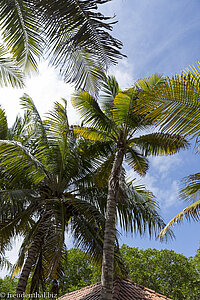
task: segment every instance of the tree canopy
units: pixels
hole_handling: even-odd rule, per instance
[[[196,256],[188,258],[181,254],[176,253],[172,250],[163,249],[165,250],[150,249],[144,250],[123,245],[120,249],[123,259],[126,264],[129,271],[129,278],[135,282],[144,286],[150,288],[175,300],[198,300],[200,296],[200,252],[197,248]],[[60,285],[59,296],[95,283],[100,281],[101,273],[99,266],[95,265],[90,256],[85,252],[79,249],[69,249],[66,254],[67,259],[64,265],[64,277],[62,287]],[[10,292],[14,294],[17,284],[17,280],[12,280],[8,277],[3,280],[0,280],[0,290],[6,294]],[[45,291],[51,291],[51,285],[47,281]]]

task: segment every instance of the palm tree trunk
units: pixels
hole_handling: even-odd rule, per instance
[[[116,205],[117,201],[116,196],[118,191],[120,175],[124,154],[124,152],[122,149],[118,149],[116,153],[115,158],[112,169],[108,184],[108,192],[107,203],[106,214],[105,231],[104,235],[103,256],[102,266],[101,285],[102,285],[101,292],[101,300],[111,300],[112,298],[113,277],[114,269],[114,251],[115,239],[116,235],[115,233],[116,211]]]
[[[38,252],[39,252],[41,245],[43,237],[40,230],[39,232],[38,230],[38,234],[35,236],[34,241],[28,252],[28,256],[27,257],[20,276],[17,287],[15,300],[23,299],[25,292],[27,284],[28,279],[30,274],[31,269],[36,260]]]

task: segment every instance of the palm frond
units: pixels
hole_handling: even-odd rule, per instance
[[[165,77],[161,74],[156,73],[154,74],[148,78],[142,79],[140,79],[134,84],[136,88],[140,90],[142,93],[145,92],[151,91],[157,87],[165,81]]]
[[[32,134],[33,133],[29,131],[30,117],[30,115],[28,111],[24,111],[24,116],[22,117],[18,115],[17,116],[12,126],[8,130],[8,135],[7,139],[10,140],[14,140],[19,142],[23,144],[24,146],[29,141],[30,137]]]
[[[183,178],[182,182],[184,185],[180,191],[180,195],[181,199],[189,201],[193,201],[194,202],[198,201],[200,194],[200,173],[196,173],[188,176],[184,178]]]
[[[88,127],[83,127],[74,125],[73,128],[74,133],[92,141],[110,141],[111,139],[109,135],[106,131],[102,131],[98,130]]]
[[[75,87],[77,90],[81,87],[92,95],[97,96],[101,86],[103,79],[103,73],[104,69],[102,69],[96,57],[90,53],[83,49],[75,49],[70,53],[68,48],[69,46],[66,42],[66,38],[63,43],[63,47],[61,47],[62,43],[58,44],[56,43],[53,58],[51,61],[54,65],[58,67],[62,66],[60,71],[61,75],[66,82],[74,83]],[[63,51],[65,47],[66,48],[66,52]],[[62,35],[62,41],[64,38]]]
[[[48,171],[45,166],[32,155],[27,148],[20,144],[19,142],[11,141],[0,140],[0,153],[1,163],[0,163],[3,168],[4,172],[10,176],[10,180],[12,177],[12,181],[15,181],[26,176],[27,181],[29,177],[31,180],[35,180],[35,182],[40,182],[46,175],[49,179],[51,177]]]
[[[76,93],[72,99],[72,102],[74,106],[80,114],[82,119],[85,124],[88,124],[98,130],[106,130],[109,132],[114,125],[111,121],[103,112],[94,97],[92,97],[89,93],[82,91]]]
[[[173,226],[180,223],[185,219],[188,221],[192,221],[191,220],[195,221],[199,221],[200,219],[200,200],[197,201],[188,206],[175,216],[164,228],[160,233],[159,236],[162,240],[164,238],[166,234],[171,228]]]
[[[102,108],[104,112],[105,113],[109,116],[113,116],[112,115],[111,111],[113,107],[113,103],[114,99],[119,92],[120,92],[120,88],[118,83],[115,77],[113,76],[105,76],[105,78],[102,84],[102,93],[101,97],[102,101]]]
[[[41,138],[45,138],[46,140],[46,134],[42,119],[35,105],[33,100],[28,94],[24,94],[20,99],[21,100],[20,103],[22,107],[26,112],[30,119],[30,126],[34,126],[28,130],[31,130],[38,135],[41,135]]]
[[[28,1],[10,0],[2,0],[0,3],[0,26],[2,34],[3,40],[10,51],[16,59],[22,66],[26,71],[33,69],[37,69],[37,65],[35,57],[41,55],[41,37],[40,33],[42,27],[39,21],[36,17],[36,12],[33,8],[33,2]]]
[[[113,164],[115,156],[116,155],[112,154],[111,155],[107,157],[107,158],[100,166],[97,170],[97,172],[94,178],[95,182],[98,187],[103,187],[107,186],[108,181],[110,176]]]
[[[117,94],[114,99],[112,112],[113,118],[114,121],[119,125],[125,125],[132,114],[133,104],[133,102],[131,98],[126,94],[122,92],[121,92]]]
[[[140,175],[145,175],[148,169],[148,162],[147,158],[143,156],[140,152],[132,147],[128,147],[125,158],[127,163]]]
[[[171,155],[176,153],[182,149],[187,149],[189,146],[189,144],[185,138],[179,135],[163,133],[151,133],[153,134],[149,134],[141,136],[137,138],[133,138],[130,145],[133,146],[138,146],[141,150],[144,156],[152,155]]]
[[[158,232],[165,227],[165,223],[159,214],[159,205],[153,194],[149,191],[142,185],[137,185],[130,181],[127,185],[122,196],[121,202],[118,203],[119,209],[119,218],[121,227],[126,231],[129,231],[133,233],[138,233],[142,236],[147,231],[150,237],[153,235],[157,236]],[[168,236],[171,238],[174,236],[171,230],[168,232]]]
[[[112,28],[112,24],[109,17],[106,17],[99,12],[96,12],[99,4],[102,4],[110,0],[103,1],[95,0],[92,1],[74,0],[63,2],[55,3],[44,0],[41,7],[40,3],[37,7],[42,14],[45,25],[46,32],[48,33],[51,57],[52,57],[51,62],[60,68],[65,80],[69,80],[76,83],[77,88],[82,87],[87,90],[88,88],[93,93],[98,87],[97,79],[102,79],[101,72],[106,69],[107,69],[110,64],[115,64],[118,58],[123,57],[119,50],[123,44],[109,34],[109,32]],[[90,83],[92,88],[89,87]]]
[[[173,134],[186,134],[190,135],[195,136],[199,135],[199,128],[198,124],[199,116],[200,87],[200,79],[193,76],[189,73],[188,75],[177,75],[173,77],[165,80],[164,83],[155,88],[153,91],[141,94],[139,98],[140,100],[137,108],[140,112],[145,114],[149,118],[156,124],[160,126],[163,131]]]
[[[1,254],[0,255],[0,269],[6,269],[7,271],[12,269],[12,265],[6,257]]]
[[[11,57],[11,54],[6,50],[4,46],[0,44],[0,86],[3,87],[9,87],[7,86],[17,87],[21,88],[24,87],[24,76],[19,66],[19,65],[15,59]],[[0,20],[1,18],[1,6],[0,8]]]
[[[59,136],[63,134],[67,135],[69,132],[69,124],[67,114],[67,102],[63,97],[62,99],[62,104],[58,102],[56,102],[55,101],[53,110],[51,111],[47,114],[47,118],[45,120],[45,124],[48,125],[48,126],[53,134],[58,138]]]
[[[0,139],[6,139],[8,135],[8,127],[7,118],[5,114],[5,112],[0,106]]]

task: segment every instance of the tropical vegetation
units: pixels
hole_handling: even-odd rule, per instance
[[[129,278],[138,284],[148,287],[166,296],[175,300],[182,300],[189,299],[198,300],[200,296],[200,249],[197,249],[196,256],[188,258],[181,254],[176,253],[172,250],[143,249],[133,248],[123,244],[120,249],[123,259],[129,271]],[[89,254],[79,249],[71,249],[66,251],[67,259],[63,265],[64,275],[63,283],[59,288],[59,296],[82,288],[100,281],[101,275],[100,267],[93,262]],[[14,294],[17,286],[17,279],[11,279],[8,277],[0,280],[0,291],[5,294],[4,300],[8,294]],[[51,291],[51,286],[50,282],[46,282],[45,291],[47,293]],[[39,294],[42,295],[42,290]]]
[[[46,119],[42,120],[32,100],[27,94],[21,98],[21,103],[24,110],[24,117],[18,117],[12,127],[8,128],[5,112],[1,109],[0,152],[0,182],[1,186],[0,195],[1,210],[0,215],[0,248],[2,256],[12,245],[13,240],[19,236],[23,238],[18,260],[13,271],[13,275],[20,271],[20,275],[16,294],[22,296],[27,286],[29,277],[31,277],[29,292],[32,293],[45,288],[44,282],[49,280],[53,281],[53,289],[56,294],[58,284],[62,284],[63,274],[63,265],[65,261],[65,233],[69,231],[78,246],[89,252],[93,259],[101,264],[103,248],[103,234],[105,226],[105,214],[107,195],[107,182],[105,178],[99,179],[105,166],[102,163],[106,157],[114,155],[112,146],[109,142],[101,143],[92,143],[81,137],[76,136],[72,126],[68,124],[66,101],[62,103],[55,102],[53,110],[47,115]],[[122,173],[118,191],[118,196],[120,200],[117,206],[118,220],[125,232],[129,231],[142,233],[148,229],[150,234],[163,229],[165,225],[158,213],[158,205],[153,195],[142,186],[136,186],[133,182],[127,183]],[[117,236],[115,234],[115,273],[127,276],[119,251]],[[3,256],[2,261],[6,261]]]
[[[154,124],[151,120],[134,112],[136,107],[138,98],[142,91],[138,86],[139,82],[147,82],[150,90],[155,88],[163,80],[162,76],[156,74],[150,78],[137,82],[131,89],[124,91],[120,91],[119,85],[114,77],[108,77],[102,92],[102,98],[98,99],[100,103],[91,95],[83,90],[76,93],[72,100],[73,104],[80,114],[83,121],[84,126],[74,126],[74,131],[78,134],[92,141],[109,142],[115,151],[104,161],[102,176],[107,176],[108,186],[108,191],[103,251],[102,278],[101,277],[102,287],[101,298],[105,300],[110,300],[112,296],[113,277],[114,271],[113,269],[114,249],[116,233],[116,206],[120,201],[119,187],[121,179],[124,173],[123,161],[136,172],[140,175],[145,175],[148,168],[148,163],[147,156],[154,155],[167,155],[174,154],[182,148],[186,148],[188,144],[184,138],[179,135],[160,133],[145,133],[144,131],[150,130]]]

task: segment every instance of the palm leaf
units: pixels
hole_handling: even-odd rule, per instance
[[[156,88],[160,85],[165,81],[165,77],[161,74],[156,73],[154,74],[148,78],[143,79],[139,79],[135,84],[136,88],[140,90],[142,93],[145,92],[151,91]]]
[[[195,221],[199,221],[200,219],[200,200],[197,201],[188,206],[175,216],[165,227],[160,233],[159,236],[162,240],[166,234],[170,229],[173,226],[180,223],[184,220],[184,218],[188,221],[194,220]]]
[[[126,125],[131,115],[132,115],[133,103],[132,99],[126,94],[122,92],[119,92],[114,99],[112,112],[113,118],[114,121],[119,125]]]
[[[46,140],[46,134],[42,119],[34,103],[32,98],[27,94],[24,94],[23,97],[20,98],[21,102],[20,100],[21,107],[26,111],[26,113],[29,117],[30,125],[29,123],[30,128],[31,126],[33,127],[28,130],[30,130],[34,133],[38,133],[36,134],[39,135],[41,134],[41,138],[45,138]],[[28,123],[27,126],[28,128]]]
[[[0,139],[6,139],[8,135],[8,127],[7,118],[5,114],[5,112],[0,106]]]
[[[177,75],[173,77],[166,79],[164,83],[160,85],[151,92],[144,93],[140,95],[140,100],[138,104],[138,110],[142,113],[146,114],[156,124],[161,126],[162,130],[170,133],[187,134],[195,136],[199,135],[199,127],[198,123],[199,117],[199,113],[200,89],[199,78],[193,77],[190,73],[187,75]]]
[[[115,77],[114,76],[110,76],[106,77],[106,75],[102,84],[102,97],[101,95],[102,103],[102,108],[106,115],[107,114],[108,116],[112,116],[112,115],[111,111],[113,107],[113,103],[114,99],[119,92],[120,92],[120,88],[118,83]]]
[[[41,51],[40,47],[41,43],[41,39],[40,32],[42,27],[39,21],[36,17],[36,12],[32,7],[33,2],[28,1],[10,0],[2,0],[0,3],[0,26],[2,33],[3,39],[9,49],[16,59],[23,67],[27,71],[38,68],[35,57],[40,55]]]
[[[142,151],[143,155],[147,156],[150,155],[171,155],[176,153],[181,149],[187,149],[189,144],[188,143],[185,138],[179,135],[172,135],[164,133],[154,133],[145,135],[130,140],[130,145],[133,146],[138,146]]]
[[[145,175],[148,169],[148,161],[142,154],[132,147],[128,147],[125,158],[127,163],[140,175]]]
[[[126,232],[138,233],[141,235],[145,234],[146,231],[148,231],[150,237],[155,233],[155,237],[161,229],[164,228],[165,224],[163,220],[158,213],[159,205],[155,198],[155,196],[150,192],[142,185],[137,185],[132,182],[127,183],[125,188],[123,190],[123,194],[119,194],[121,201],[118,201],[118,210],[120,225]],[[173,233],[170,231],[168,231],[169,237],[173,237]]]
[[[190,201],[196,202],[199,198],[200,188],[200,173],[198,173],[190,175],[186,177],[181,181],[184,183],[184,187],[180,190],[180,195],[181,199],[185,200]]]
[[[53,58],[51,61],[54,65],[58,67],[62,66],[60,73],[66,83],[67,82],[74,83],[76,89],[82,88],[86,91],[95,96],[97,96],[98,92],[100,89],[103,79],[103,73],[104,69],[102,69],[96,57],[90,53],[83,49],[75,49],[71,52],[68,50],[69,46],[65,39],[64,42],[56,43],[54,51]],[[61,39],[64,39],[63,35]],[[67,50],[64,52],[64,48]]]
[[[24,111],[24,116],[22,117],[18,115],[15,120],[12,126],[8,130],[8,135],[7,139],[10,140],[14,140],[19,142],[23,144],[24,145],[28,142],[32,134],[33,133],[29,131],[30,117],[30,115],[28,111]]]
[[[6,257],[4,257],[1,253],[0,256],[0,269],[6,269],[7,271],[12,269],[12,265]]]
[[[74,0],[73,1],[69,1],[57,3],[47,1],[43,1],[42,6],[40,4],[36,7],[41,11],[45,25],[46,31],[48,34],[52,59],[53,64],[60,67],[66,80],[74,81],[77,88],[81,86],[92,91],[96,90],[97,79],[102,79],[101,72],[106,69],[107,69],[110,64],[116,63],[116,60],[122,56],[119,50],[122,45],[119,41],[111,36],[108,31],[112,30],[112,23],[108,21],[111,19],[96,11],[98,5],[109,1],[102,1],[96,0],[92,1]],[[91,83],[92,89],[89,86]]]
[[[73,126],[73,130],[75,134],[83,136],[83,137],[92,141],[110,141],[111,139],[109,135],[106,131],[102,131],[87,127]]]
[[[72,99],[72,102],[74,106],[80,114],[82,119],[85,124],[89,124],[91,127],[95,127],[96,130],[102,130],[107,131],[109,132],[114,125],[113,123],[102,111],[96,100],[89,93],[82,91],[76,93]]]
[[[0,44],[0,85],[1,87],[8,86],[17,87],[21,88],[24,87],[24,81],[23,83],[24,77],[22,72],[20,69],[19,65],[15,60],[14,58],[10,57],[11,56],[9,52],[6,50],[4,46]]]
[[[97,170],[97,172],[94,178],[96,184],[99,188],[107,186],[108,181],[110,176],[113,164],[115,156],[116,155],[112,154],[111,155],[107,157],[107,158],[101,165]]]
[[[49,179],[51,177],[48,171],[43,164],[36,159],[29,151],[26,147],[22,146],[19,142],[5,141],[0,140],[0,147],[1,145],[0,151],[1,165],[6,173],[7,173],[13,178],[11,179],[15,181],[22,177],[27,176],[27,180],[30,176],[30,180],[34,179],[36,182],[40,182],[46,175]],[[15,158],[13,161],[13,157]]]
[[[58,139],[62,136],[67,136],[70,131],[70,129],[67,114],[67,102],[63,97],[62,100],[63,104],[56,102],[54,103],[54,107],[52,111],[51,111],[47,114],[47,118],[45,120],[45,126],[47,126],[47,128],[53,135],[55,137]]]

